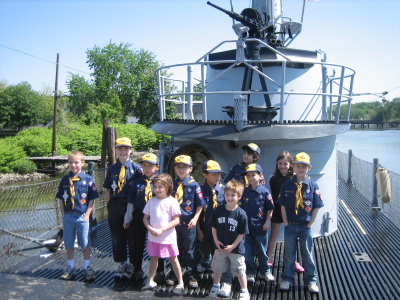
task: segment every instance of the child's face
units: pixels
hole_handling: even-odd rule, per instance
[[[78,175],[81,171],[84,164],[83,157],[79,156],[75,156],[73,155],[68,157],[68,164],[71,171],[74,175]]]
[[[167,197],[167,192],[165,188],[161,183],[160,181],[156,181],[153,186],[153,191],[155,195],[156,195],[158,199],[163,199]]]
[[[123,146],[121,147],[116,147],[116,153],[119,159],[119,160],[124,162],[128,160],[129,159],[132,152],[132,148]]]
[[[159,166],[146,161],[143,161],[141,164],[142,170],[143,168],[143,173],[145,174],[147,178],[152,178],[155,174],[159,168]]]
[[[293,167],[294,173],[296,173],[297,178],[299,178],[304,179],[306,176],[308,172],[311,168],[312,167],[308,165],[303,163],[296,163],[292,165],[294,166]]]
[[[257,187],[255,186],[259,185],[260,180],[261,176],[259,172],[255,171],[251,171],[246,173],[246,176],[249,183],[252,187]]]
[[[255,161],[254,160],[253,154],[248,153],[245,149],[244,151],[243,156],[243,161],[247,164],[251,164]]]
[[[188,177],[191,172],[193,168],[185,164],[181,163],[177,163],[174,165],[174,169],[176,173],[180,179],[181,180],[183,180]]]
[[[209,186],[213,187],[220,181],[221,177],[221,173],[219,172],[215,173],[203,173],[204,178],[205,176],[206,181]]]
[[[283,158],[279,160],[278,159],[277,164],[278,170],[280,171],[282,175],[286,176],[288,172],[291,164],[290,163],[286,158]]]
[[[224,192],[224,195],[226,203],[230,206],[237,205],[238,201],[239,203],[240,198],[238,194],[231,190],[228,190]]]

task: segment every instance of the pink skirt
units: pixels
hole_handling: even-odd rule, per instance
[[[167,258],[179,255],[179,251],[177,245],[178,244],[162,244],[150,241],[147,241],[147,252],[149,256],[156,256],[162,258]]]

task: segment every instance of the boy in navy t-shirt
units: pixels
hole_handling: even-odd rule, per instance
[[[230,262],[232,274],[237,276],[241,287],[239,299],[251,299],[247,288],[246,267],[244,255],[245,250],[244,245],[244,237],[248,230],[246,213],[237,205],[240,199],[244,188],[242,183],[233,179],[225,185],[224,193],[226,204],[216,207],[213,211],[210,221],[215,246],[215,250],[212,263],[212,269],[214,273],[213,284],[209,296],[213,298],[217,297],[220,289],[220,280],[222,275],[226,270]]]

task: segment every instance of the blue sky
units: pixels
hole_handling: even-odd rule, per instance
[[[227,15],[206,4],[207,0],[64,0],[0,0],[0,79],[6,80],[10,84],[17,84],[23,81],[29,82],[34,90],[40,91],[46,88],[55,89],[55,64],[57,53],[60,53],[59,89],[67,93],[66,83],[70,72],[88,77],[90,72],[86,63],[86,50],[98,46],[104,46],[111,41],[115,43],[131,43],[133,48],[147,50],[154,53],[159,61],[166,65],[195,61],[222,40],[237,39],[231,27],[232,21]],[[400,96],[400,36],[398,32],[400,25],[400,0],[319,0],[310,0],[306,5],[302,32],[289,47],[312,50],[321,49],[327,53],[328,62],[342,64],[352,68],[357,72],[354,89],[355,93],[377,92],[390,91],[386,98],[390,100]],[[301,21],[302,0],[283,0],[283,14],[295,21]],[[239,13],[250,4],[250,0],[233,0],[234,10]],[[216,4],[229,10],[230,0],[210,0]],[[361,96],[356,101],[368,101],[377,100],[375,96]]]

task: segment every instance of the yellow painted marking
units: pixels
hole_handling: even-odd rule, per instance
[[[361,232],[365,235],[368,233],[364,230],[364,229],[361,224],[357,219],[349,208],[345,203],[343,200],[340,200],[342,204],[345,208],[350,216],[351,216],[353,220],[359,228]]]

